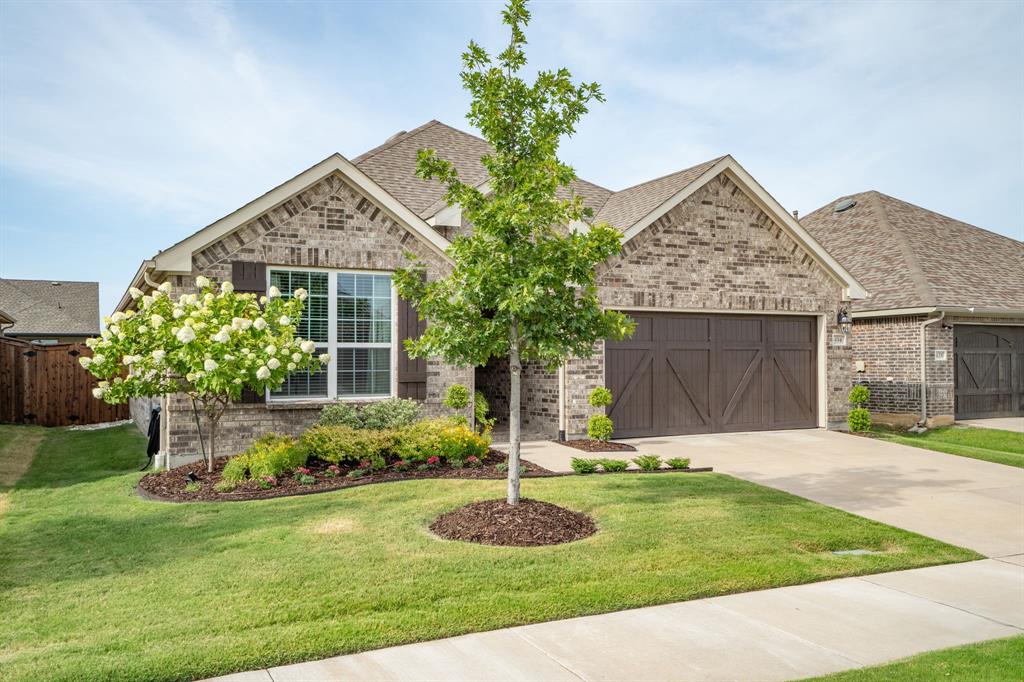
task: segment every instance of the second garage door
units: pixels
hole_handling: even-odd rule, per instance
[[[818,423],[817,407],[817,327],[815,318],[795,316],[632,314],[638,326],[630,340],[606,343],[606,384],[613,393],[613,404],[609,409],[617,437],[629,437],[816,427]]]

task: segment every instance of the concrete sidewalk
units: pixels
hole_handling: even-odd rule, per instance
[[[334,680],[685,680],[757,681],[790,680],[876,664],[931,650],[1024,633],[1024,555],[829,581],[537,624],[391,648],[217,678],[237,682],[310,682]]]

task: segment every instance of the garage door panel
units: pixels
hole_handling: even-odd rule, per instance
[[[1022,368],[1024,360],[1024,326],[990,326],[956,325],[954,329],[954,352],[955,416],[962,419],[1024,415],[1024,382]]]
[[[606,380],[616,399],[609,413],[615,423],[617,437],[813,427],[817,425],[817,365],[816,360],[817,326],[815,318],[754,315],[635,314],[640,337],[606,344]],[[650,351],[645,364],[640,362],[637,354]]]

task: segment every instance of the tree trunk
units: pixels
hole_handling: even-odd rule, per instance
[[[509,361],[510,373],[509,430],[510,444],[508,466],[508,483],[507,502],[510,506],[518,504],[520,497],[520,391],[521,367],[517,324],[513,323],[511,328]]]
[[[207,454],[207,469],[208,473],[213,473],[214,469],[215,454],[215,438],[217,423],[219,419],[219,415],[210,414],[208,418],[209,424],[209,448]]]

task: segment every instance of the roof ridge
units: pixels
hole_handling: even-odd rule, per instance
[[[381,144],[366,151],[354,158],[351,162],[355,165],[363,162],[392,147],[402,141],[421,132],[426,129],[435,125],[446,125],[435,119],[433,119],[409,131],[405,131],[395,135],[390,139]]]
[[[613,190],[612,193],[616,194],[630,190],[661,180],[665,179],[691,171],[699,166],[716,163],[729,155],[725,154],[718,157],[700,162],[692,165],[692,166],[668,173],[618,190]]]
[[[892,226],[886,213],[885,208],[879,198],[882,194],[875,190],[868,190],[867,195],[878,215],[880,224],[892,235],[900,250],[907,267],[908,274],[918,290],[917,292],[925,305],[936,305],[936,297],[920,263],[906,235],[901,231]]]
[[[914,207],[916,209],[953,221],[962,225],[991,235],[1009,241],[1020,244],[1024,242],[988,229],[972,224],[960,219],[935,211],[913,203],[876,190],[868,190],[877,195],[899,203]]]

